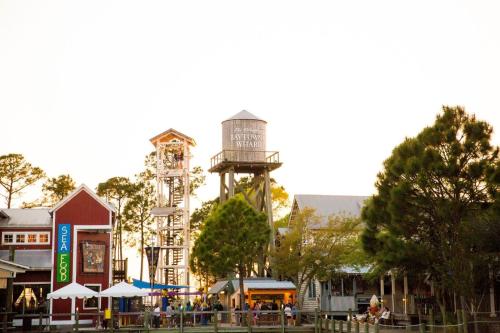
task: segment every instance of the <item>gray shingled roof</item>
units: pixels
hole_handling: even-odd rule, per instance
[[[301,210],[307,207],[314,208],[317,214],[322,216],[339,215],[359,216],[365,200],[369,198],[368,196],[352,196],[330,195],[295,195],[294,198]]]
[[[14,263],[22,265],[27,266],[32,270],[50,270],[52,265],[52,256],[50,248],[49,250],[15,250]],[[9,250],[0,250],[0,259],[5,260],[9,260]]]
[[[310,208],[314,209],[316,214],[323,220],[321,224],[326,223],[329,216],[344,216],[359,217],[361,214],[361,210],[365,201],[370,197],[366,196],[353,196],[331,195],[307,195],[299,194],[294,196],[294,201],[297,205],[299,210],[303,210],[305,208]]]
[[[52,220],[49,212],[49,208],[38,208],[34,209],[0,209],[3,214],[0,217],[0,227],[51,227],[52,223]],[[8,216],[8,218],[3,218],[4,214]]]
[[[248,278],[244,280],[244,286],[245,290],[252,289],[295,289],[295,285],[289,281],[278,281],[273,279],[263,278]],[[213,285],[208,292],[210,294],[216,294],[223,290],[228,283],[228,280],[220,280]],[[239,281],[240,280],[236,279],[231,280],[232,286],[234,291],[239,291]]]
[[[266,122],[249,112],[245,110],[242,110],[242,111],[234,115],[228,119],[224,120],[223,122],[231,120],[256,120]]]

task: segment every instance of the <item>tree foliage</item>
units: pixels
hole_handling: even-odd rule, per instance
[[[219,197],[202,202],[201,207],[195,209],[192,214],[190,220],[192,232],[197,232],[203,223],[214,209],[216,209],[219,202]],[[281,211],[289,207],[289,196],[284,187],[278,184],[275,180],[271,178],[271,195],[273,203],[273,215],[278,216]],[[237,183],[235,190],[235,194],[242,194],[249,202],[252,206],[256,207],[255,197],[253,194],[255,191],[255,183],[251,177],[241,177]],[[288,217],[283,217],[281,223],[284,223],[288,221]]]
[[[139,175],[137,182],[133,184],[134,188],[129,199],[124,207],[123,214],[123,230],[127,232],[128,237],[126,238],[125,243],[130,246],[134,247],[138,247],[141,256],[140,263],[140,279],[142,280],[144,261],[144,246],[147,239],[154,234],[154,230],[153,219],[151,215],[151,210],[155,207],[156,199],[154,186],[146,179]],[[139,236],[138,240],[136,237],[137,233]]]
[[[204,224],[200,234],[194,245],[190,262],[190,266],[193,272],[202,275],[209,275],[223,277],[232,272],[238,273],[240,281],[240,290],[243,291],[243,278],[249,273],[249,269],[266,246],[269,239],[269,229],[266,215],[253,209],[241,195],[236,195],[217,207],[208,217]],[[244,300],[244,293],[240,292],[240,308],[243,308]]]
[[[42,186],[42,197],[32,202],[23,202],[22,206],[23,208],[44,207],[52,207],[54,206],[72,192],[76,187],[75,181],[71,177],[70,175],[60,175],[60,176],[47,179]]]
[[[339,273],[339,268],[345,265],[354,266],[362,265],[361,257],[352,256],[353,253],[359,253],[360,247],[359,241],[362,229],[360,219],[348,216],[331,216],[326,219],[316,215],[314,209],[306,208],[297,214],[287,233],[278,239],[278,243],[272,254],[274,268],[281,277],[292,281],[296,285],[298,298],[298,307],[302,309],[306,287],[314,279],[328,279]]]
[[[43,184],[42,189],[43,194],[44,192],[44,197],[50,206],[51,206],[63,199],[76,188],[75,182],[70,175],[66,174],[67,175],[61,175],[57,177],[53,177],[49,179]]]
[[[0,185],[5,193],[0,193],[6,200],[7,208],[11,208],[12,200],[15,196],[19,196],[24,189],[42,179],[45,175],[44,171],[41,168],[33,166],[25,160],[24,155],[12,153],[6,155],[0,156]]]
[[[446,291],[472,297],[475,291],[475,274],[486,261],[490,261],[491,256],[497,256],[500,248],[498,211],[493,210],[498,205],[499,175],[499,149],[490,143],[493,129],[490,125],[468,114],[460,107],[443,107],[443,112],[436,117],[435,123],[413,138],[408,138],[393,150],[392,154],[384,163],[384,170],[377,175],[376,193],[363,210],[362,215],[367,224],[363,237],[363,247],[375,261],[380,272],[391,269],[429,273],[436,287],[442,294]]]
[[[136,188],[132,182],[126,177],[113,177],[97,185],[97,194],[105,199],[115,205],[117,213],[114,229],[114,239],[113,244],[115,252],[115,259],[119,260],[123,259],[123,236],[122,238],[123,224],[127,222],[122,219],[123,210],[127,202],[134,194]]]

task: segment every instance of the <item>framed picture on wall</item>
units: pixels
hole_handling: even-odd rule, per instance
[[[96,242],[84,241],[81,242],[82,254],[82,263],[83,267],[82,271],[85,273],[104,273],[105,255],[106,251],[104,242]]]

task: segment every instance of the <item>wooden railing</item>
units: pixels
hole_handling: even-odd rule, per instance
[[[275,151],[257,151],[235,150],[223,150],[211,158],[211,168],[223,162],[242,162],[275,163],[280,163],[279,152]]]
[[[116,281],[122,281],[126,279],[127,277],[127,263],[128,259],[120,260],[113,259],[113,280]]]

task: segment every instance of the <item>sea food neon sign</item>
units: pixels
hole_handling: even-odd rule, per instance
[[[59,224],[58,227],[57,257],[57,264],[56,268],[57,272],[57,282],[70,282],[70,260],[71,238],[71,224]]]

